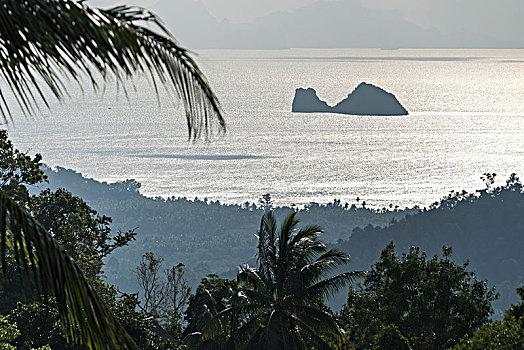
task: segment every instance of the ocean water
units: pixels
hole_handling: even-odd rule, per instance
[[[261,195],[270,192],[275,204],[327,203],[336,198],[353,204],[357,196],[374,207],[429,205],[453,190],[474,190],[484,187],[480,177],[484,172],[497,173],[497,183],[502,183],[513,172],[524,177],[524,50],[402,50],[354,49],[320,50],[293,49],[258,51],[236,50],[199,50],[197,59],[222,103],[228,127],[226,136],[213,137],[211,142],[188,142],[184,116],[180,103],[164,92],[158,99],[146,78],[127,84],[128,98],[110,82],[103,95],[93,93],[88,87],[83,94],[73,83],[70,90],[71,97],[65,104],[51,103],[51,109],[29,120],[18,114],[8,128],[16,147],[33,154],[39,151],[47,164],[73,169],[98,180],[111,182],[132,178],[142,183],[141,193],[149,196],[203,198],[229,203],[256,202]],[[344,98],[362,81],[374,84],[394,94],[409,112],[409,116],[391,117],[354,116],[335,114],[291,114],[291,105],[296,87],[314,87],[320,98],[333,105]]]

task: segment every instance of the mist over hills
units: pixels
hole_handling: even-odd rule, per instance
[[[524,283],[524,215],[524,186],[516,176],[512,176],[504,187],[491,187],[471,193],[456,191],[426,209],[375,210],[353,205],[345,205],[338,200],[325,204],[312,203],[299,210],[298,217],[304,225],[317,224],[326,229],[321,239],[332,247],[350,254],[352,261],[350,269],[367,270],[379,258],[381,250],[392,240],[400,251],[407,251],[411,245],[417,246],[431,255],[440,253],[442,246],[452,246],[455,260],[460,264],[469,259],[471,269],[493,286],[500,295],[494,306],[497,311],[495,316],[500,318],[504,309],[519,300],[514,290]],[[138,288],[133,270],[143,254],[150,251],[163,258],[167,266],[184,263],[188,281],[195,287],[204,275],[218,272],[222,277],[234,278],[236,267],[242,263],[256,264],[256,232],[265,209],[263,204],[248,203],[228,205],[203,199],[145,197],[139,192],[140,184],[132,179],[110,184],[83,177],[80,173],[59,167],[54,170],[44,167],[50,184],[31,189],[34,194],[46,187],[53,189],[64,188],[81,197],[101,214],[108,215],[113,219],[112,229],[123,231],[137,227],[137,240],[117,250],[106,261],[105,272],[109,282],[116,284],[122,290],[133,293]],[[275,213],[280,220],[294,208],[273,206]],[[329,304],[341,306],[346,296],[343,292]]]
[[[260,204],[250,203],[230,205],[198,198],[193,199],[174,197],[165,199],[146,197],[139,193],[140,183],[130,180],[110,184],[86,178],[72,170],[61,168],[53,169],[44,167],[49,183],[31,188],[31,192],[35,194],[46,188],[54,189],[63,188],[80,197],[101,214],[112,217],[112,230],[117,231],[125,231],[136,228],[138,233],[136,241],[114,252],[108,260],[105,271],[109,281],[127,292],[134,292],[138,289],[134,269],[143,254],[150,251],[164,259],[166,266],[175,265],[180,262],[185,264],[186,276],[191,284],[196,287],[201,278],[210,273],[222,273],[232,271],[227,277],[234,277],[238,265],[247,262],[255,265],[256,243],[255,235],[265,209]],[[312,203],[300,211],[300,220],[304,225],[317,224],[326,229],[322,239],[326,242],[335,242],[348,236],[353,228],[370,224],[381,227],[386,225],[394,219],[399,220],[407,214],[417,212],[417,209],[410,209],[378,212],[359,205],[347,205],[335,200],[331,203],[324,204]],[[280,220],[294,208],[286,207],[278,207],[273,209]]]
[[[190,0],[178,0],[175,7],[171,0],[160,0],[151,8],[161,16],[180,42],[190,48],[212,48],[269,49],[300,48],[326,48],[331,47],[350,48],[374,47],[388,49],[403,48],[493,48],[522,47],[522,43],[493,36],[473,33],[466,27],[443,34],[439,30],[432,28],[428,29],[407,21],[399,10],[383,10],[366,8],[357,0],[343,0],[312,3],[291,12],[279,11],[256,19],[252,22],[239,24],[225,20],[219,21],[209,13],[202,2]]]

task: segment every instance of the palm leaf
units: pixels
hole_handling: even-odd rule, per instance
[[[318,237],[323,231],[318,225],[311,225],[303,228],[295,235],[293,237],[290,244],[290,256],[289,261],[294,265],[290,267],[293,270],[299,270],[305,265],[309,264],[314,257],[325,252],[326,248],[325,244],[318,239]]]
[[[225,349],[239,349],[244,347],[258,330],[263,322],[264,317],[267,317],[267,310],[259,309],[251,317],[251,318],[240,327],[234,331],[231,335],[227,340],[225,344]]]
[[[273,284],[277,261],[277,251],[275,243],[276,239],[276,218],[271,210],[262,216],[260,227],[258,233],[258,238],[259,238],[257,259],[258,259],[260,273],[264,280],[266,285]]]
[[[286,256],[287,249],[289,248],[289,240],[296,227],[300,221],[294,217],[298,214],[295,212],[291,212],[285,219],[281,225],[279,239],[279,257],[283,257]]]
[[[318,257],[315,261],[302,267],[300,273],[307,276],[306,281],[309,282],[327,274],[333,272],[342,265],[347,265],[350,263],[350,259],[348,255],[335,249],[332,249]]]
[[[326,350],[331,350],[331,347],[312,329],[304,322],[300,319],[296,317],[292,316],[294,320],[301,329],[307,333],[318,346],[319,349]]]
[[[226,334],[229,330],[229,324],[237,319],[241,318],[241,319],[257,311],[259,307],[255,305],[245,304],[241,304],[237,305],[231,306],[223,310],[216,315],[203,326],[202,331],[202,340],[212,339],[222,334]]]
[[[247,289],[243,289],[238,293],[241,294],[245,297],[245,301],[250,303],[254,305],[266,306],[270,306],[272,302],[272,299],[268,296],[255,290]]]
[[[287,282],[288,274],[288,266],[292,265],[292,262],[290,258],[290,240],[295,229],[299,222],[299,220],[295,218],[297,212],[291,212],[286,218],[281,225],[278,241],[278,256],[276,260],[275,273],[275,288],[280,295],[276,297],[284,297],[285,286]]]
[[[290,270],[295,272],[301,270],[305,266],[311,263],[313,259],[319,255],[325,253],[327,249],[326,248],[325,244],[317,239],[313,239],[307,238],[308,239],[303,239],[297,244],[291,248],[289,260],[291,265],[290,266]]]
[[[207,297],[207,301],[203,305],[204,312],[198,320],[196,320],[197,328],[200,329],[205,325],[205,323],[218,313],[217,304],[217,302],[209,290],[205,288],[203,288],[204,295]]]
[[[0,228],[2,260],[2,268],[5,269],[5,257],[8,241],[15,255],[16,265],[22,274],[30,277],[39,293],[50,294],[55,297],[62,324],[68,341],[78,344],[83,344],[93,349],[106,349],[110,348],[131,349],[137,349],[136,345],[103,301],[90,286],[80,269],[45,229],[20,206],[0,190]]]
[[[293,305],[296,312],[296,317],[300,318],[304,323],[308,324],[309,327],[316,330],[316,332],[319,332],[332,335],[336,338],[339,339],[343,338],[344,334],[343,330],[340,329],[334,320],[331,315],[322,310],[318,308],[307,305]]]
[[[305,265],[303,264],[296,269],[292,276],[290,276],[288,283],[288,294],[298,300],[302,300],[303,297],[309,298],[307,291],[307,287],[311,286],[319,281],[324,276],[337,270],[340,266],[349,264],[349,257],[344,253],[335,250],[331,250],[318,257],[315,261]]]
[[[258,288],[259,285],[261,281],[256,269],[252,268],[247,264],[243,264],[238,267],[237,279],[237,283],[240,285],[249,287],[253,287],[254,289]]]
[[[253,335],[249,340],[249,341],[244,348],[244,349],[248,350],[257,349],[264,349],[265,337],[264,338],[265,331],[265,327],[258,327],[256,331]]]
[[[317,239],[319,235],[323,233],[324,231],[320,226],[316,225],[308,225],[299,230],[299,231],[293,238],[290,244],[291,246],[295,246],[296,245],[302,240],[308,239],[309,240],[313,240]]]
[[[106,10],[91,8],[82,1],[60,0],[34,0],[28,1],[2,0],[0,10],[0,74],[14,97],[19,107],[24,113],[33,114],[38,108],[40,100],[48,107],[47,92],[41,88],[42,83],[61,102],[67,95],[65,80],[72,79],[82,88],[84,76],[88,78],[96,92],[99,88],[99,81],[105,82],[114,78],[119,86],[125,87],[125,80],[137,73],[144,73],[149,76],[158,95],[158,82],[182,99],[185,107],[189,138],[196,139],[204,133],[207,138],[215,128],[220,132],[225,131],[225,122],[217,99],[200,69],[185,49],[179,47],[158,18],[146,9],[121,6]],[[4,123],[12,119],[12,114],[5,91],[0,89],[0,113]],[[136,23],[142,22],[157,25],[162,35]]]
[[[332,277],[323,280],[305,289],[304,294],[307,300],[311,300],[319,295],[325,298],[331,297],[335,295],[340,289],[344,287],[365,275],[365,272],[359,271],[352,271],[350,272],[342,273]]]
[[[264,349],[269,350],[292,349],[289,343],[293,335],[289,333],[289,328],[285,321],[285,316],[280,312],[276,310],[273,310],[270,315],[267,322],[265,329],[266,336],[265,337],[265,344]]]

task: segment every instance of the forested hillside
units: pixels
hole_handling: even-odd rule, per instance
[[[222,348],[236,348],[247,342],[261,344],[278,340],[280,349],[286,341],[316,343],[336,349],[401,348],[497,348],[522,344],[523,306],[523,265],[524,202],[523,185],[514,173],[503,186],[493,187],[495,174],[483,174],[486,188],[473,193],[455,192],[428,208],[398,211],[369,209],[362,203],[350,205],[337,202],[322,205],[313,203],[303,208],[273,208],[270,194],[263,194],[257,204],[229,205],[197,199],[175,198],[146,198],[139,193],[140,184],[133,180],[109,184],[86,179],[74,171],[62,169],[42,171],[39,154],[33,159],[14,149],[4,131],[2,135],[4,154],[2,189],[20,201],[72,257],[132,337],[142,348],[205,348],[211,343]],[[0,332],[10,331],[9,344],[68,348],[60,331],[56,306],[32,298],[21,304],[21,290],[16,284],[7,283],[1,294]],[[20,278],[11,258],[8,253],[10,276]],[[223,320],[232,326],[218,332],[212,327]],[[246,310],[253,310],[239,320],[235,315]],[[303,327],[280,326],[298,321]],[[321,332],[312,339],[311,326]],[[278,323],[272,322],[274,313],[280,313]],[[324,237],[331,242],[327,247],[319,238]],[[89,203],[67,191],[85,197]],[[492,316],[505,321],[491,321]],[[208,273],[219,272],[222,278]],[[285,309],[273,305],[285,305]]]
[[[116,284],[122,289],[131,292],[137,290],[136,279],[133,271],[144,252],[153,252],[165,261],[166,266],[177,265],[180,261],[186,265],[186,276],[192,285],[196,285],[205,274],[216,273],[231,277],[236,273],[236,267],[240,264],[254,261],[256,250],[256,232],[260,223],[260,218],[266,209],[272,207],[270,194],[262,194],[258,203],[245,203],[241,205],[229,205],[205,199],[192,199],[172,197],[167,199],[145,197],[139,193],[140,184],[133,180],[111,183],[100,182],[82,177],[79,173],[60,167],[54,170],[44,167],[49,182],[48,186],[53,190],[64,188],[83,199],[98,212],[111,217],[113,231],[125,231],[136,228],[138,233],[133,243],[114,252],[106,262],[105,272],[109,282]],[[348,237],[354,228],[368,225],[385,226],[394,219],[400,219],[408,213],[415,213],[418,209],[404,210],[377,210],[366,208],[362,201],[357,201],[351,205],[335,200],[331,203],[325,204],[312,203],[301,209],[297,217],[305,224],[317,224],[324,228],[322,239],[326,242],[334,242]],[[295,208],[273,208],[279,220]],[[32,188],[33,194],[43,189],[41,184],[38,188]]]
[[[499,313],[513,303],[519,300],[515,290],[524,283],[524,201],[523,186],[515,174],[508,180],[505,186],[492,188],[492,174],[486,174],[487,189],[473,193],[452,193],[430,209],[408,216],[386,227],[376,227],[370,226],[354,229],[350,238],[336,245],[336,247],[352,255],[353,269],[366,269],[379,258],[380,252],[392,240],[400,251],[408,251],[410,246],[416,246],[430,255],[440,253],[443,246],[451,246],[453,250],[453,257],[458,262],[469,260],[471,270],[476,272],[479,278],[487,279],[500,295],[494,304]]]
[[[366,208],[359,202],[349,205],[336,201],[326,204],[313,203],[301,209],[297,217],[305,224],[317,224],[324,228],[323,240],[350,254],[353,269],[366,270],[377,260],[382,249],[392,240],[400,251],[407,251],[410,246],[417,246],[430,255],[440,253],[443,246],[452,246],[454,260],[460,263],[469,259],[471,269],[494,286],[500,295],[494,306],[498,313],[519,300],[514,290],[524,282],[524,197],[521,183],[515,174],[505,186],[492,188],[493,178],[485,177],[487,188],[474,193],[454,192],[429,208],[405,210],[375,210]],[[110,184],[85,178],[71,170],[45,168],[51,190],[62,187],[81,197],[95,209],[113,218],[113,230],[125,231],[136,228],[137,238],[135,242],[115,252],[106,262],[105,273],[109,281],[128,291],[136,291],[136,279],[133,271],[143,254],[150,251],[165,260],[166,267],[184,262],[188,279],[193,286],[206,274],[215,273],[232,278],[238,265],[247,262],[254,262],[256,250],[256,233],[263,211],[272,205],[269,195],[261,196],[260,202],[231,205],[205,199],[169,198],[149,198],[139,194],[140,184],[132,179]],[[280,219],[294,208],[272,208]]]

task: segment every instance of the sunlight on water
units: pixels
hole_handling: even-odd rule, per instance
[[[113,87],[109,86],[104,98],[72,89],[72,100],[64,105],[53,104],[51,111],[31,122],[17,116],[15,127],[9,127],[11,137],[20,150],[42,153],[45,163],[74,169],[98,180],[115,181],[133,178],[143,183],[142,193],[152,196],[196,196],[231,203],[256,202],[261,194],[270,192],[277,204],[304,204],[312,201],[325,203],[337,198],[354,204],[357,196],[371,205],[380,207],[392,204],[401,206],[428,205],[453,190],[474,190],[483,186],[480,177],[484,172],[496,172],[501,183],[512,171],[524,177],[524,50],[351,50],[202,51],[198,59],[223,105],[228,125],[228,134],[211,142],[187,143],[185,120],[178,102],[172,102],[163,94],[159,108],[153,89],[143,81],[137,82],[137,93],[130,91],[128,102],[122,95],[116,100]],[[377,85],[394,94],[410,113],[408,117],[367,117],[330,114],[295,114],[290,112],[295,88],[314,87],[320,98],[333,105],[345,97],[362,81]]]

